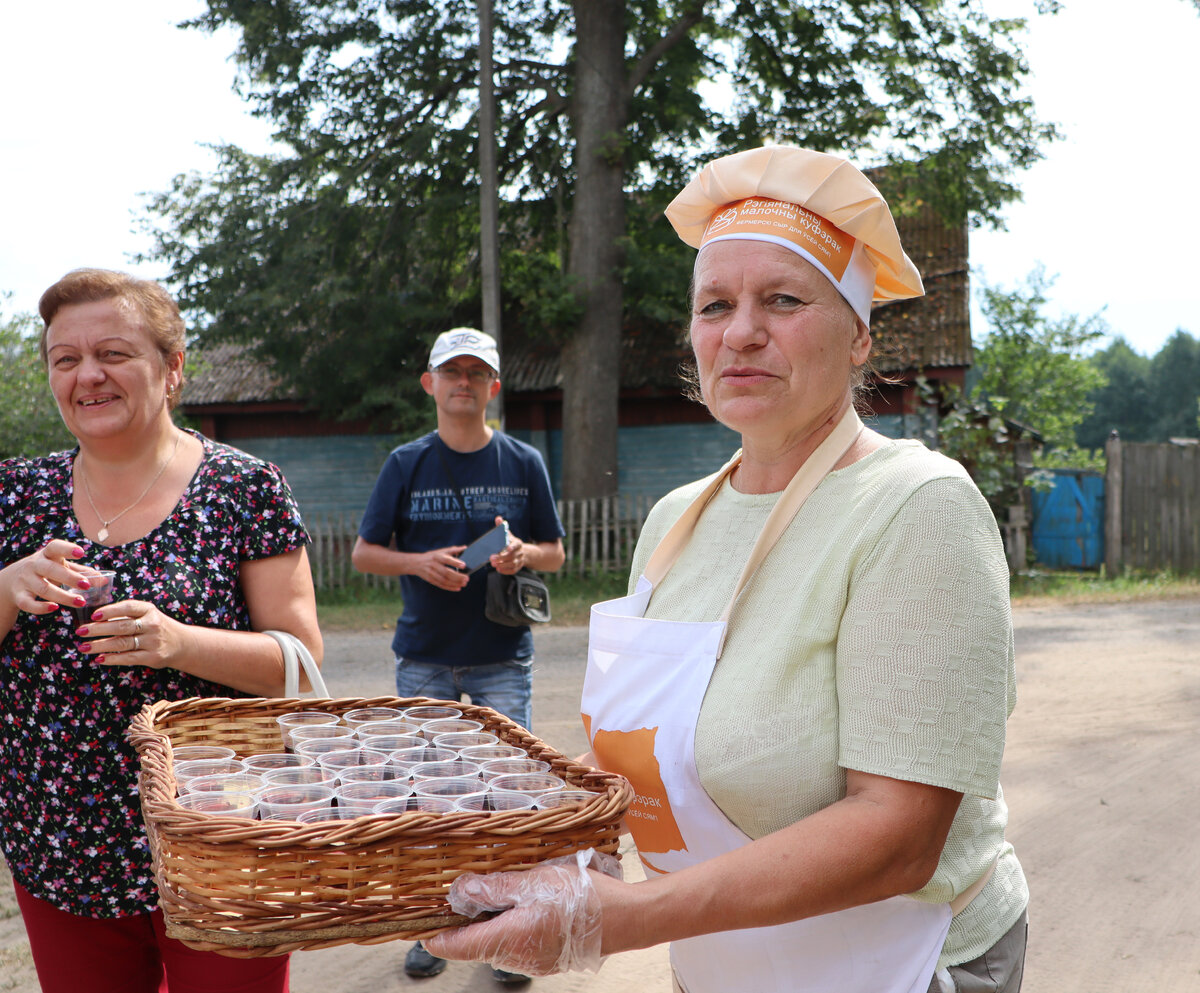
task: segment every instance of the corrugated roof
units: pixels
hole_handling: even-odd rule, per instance
[[[188,375],[182,391],[181,403],[185,406],[198,406],[246,403],[299,399],[283,387],[279,378],[273,374],[265,363],[255,358],[245,344],[221,343],[194,349],[188,356]]]

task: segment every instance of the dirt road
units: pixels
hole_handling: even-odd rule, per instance
[[[1021,607],[1015,613],[1018,655],[1018,706],[1010,722],[1003,780],[1011,814],[1009,833],[1026,868],[1032,890],[1031,937],[1024,993],[1189,993],[1200,989],[1200,789],[1200,599],[1125,604]],[[382,993],[419,988],[427,993],[491,993],[499,989],[484,966],[454,963],[438,978],[416,981],[400,971],[406,942],[369,947],[352,945],[293,956],[292,993]],[[539,736],[569,755],[584,750],[576,711],[586,646],[583,628],[552,628],[538,632],[534,723]],[[328,636],[325,672],[332,694],[351,696],[391,694],[386,632]],[[664,949],[612,956],[597,975],[581,974],[536,981],[530,988],[546,993],[634,993],[669,990]],[[35,993],[38,989],[7,885],[0,887],[0,944],[0,991]],[[637,873],[633,857],[625,859],[627,872]]]

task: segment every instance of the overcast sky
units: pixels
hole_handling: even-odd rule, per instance
[[[1200,15],[1188,0],[1069,0],[1057,17],[1032,16],[1027,50],[1033,73],[1031,89],[1043,118],[1060,123],[1066,139],[1049,148],[1046,159],[1019,178],[1026,199],[1007,210],[1007,231],[972,233],[971,260],[976,276],[1007,289],[1018,286],[1039,261],[1056,277],[1050,313],[1094,314],[1102,310],[1109,326],[1144,354],[1153,354],[1178,327],[1200,337],[1200,295],[1194,291],[1200,211],[1195,101],[1200,89]],[[251,118],[233,90],[232,35],[178,30],[175,23],[203,9],[199,0],[43,0],[8,4],[0,15],[0,288],[13,294],[0,311],[35,310],[41,291],[74,266],[89,265],[135,270],[154,279],[163,275],[152,266],[133,267],[129,258],[148,244],[134,229],[144,192],[165,190],[176,173],[211,169],[215,159],[201,145],[230,141],[259,152],[268,148],[269,128]],[[990,13],[1032,15],[1033,0],[985,0]]]

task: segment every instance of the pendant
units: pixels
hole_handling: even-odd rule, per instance
[[[107,539],[109,533],[107,527],[102,527],[97,533],[97,537],[99,542],[104,543]]]

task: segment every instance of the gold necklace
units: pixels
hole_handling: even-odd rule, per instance
[[[108,538],[110,525],[140,504],[161,477],[176,455],[184,433],[179,430],[171,455],[164,462],[150,482],[134,502],[110,519],[105,520],[97,509],[93,499],[87,477],[83,476],[84,489],[92,510],[101,523],[101,527],[97,534],[97,538],[102,544]]]

